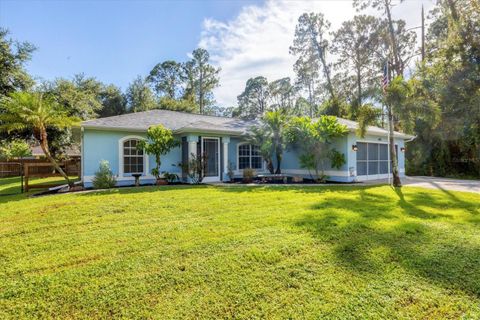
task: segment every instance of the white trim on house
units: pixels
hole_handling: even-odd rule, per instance
[[[309,176],[310,174],[314,174],[314,171],[310,171],[306,169],[282,169],[282,173],[293,175],[302,175]],[[329,176],[346,177],[350,177],[349,171],[347,170],[325,170],[324,173],[325,175]]]
[[[118,142],[119,166],[118,170],[118,174],[119,178],[123,178],[124,176],[124,154],[123,145],[125,141],[133,139],[140,140],[146,140],[144,137],[135,135],[129,135],[121,138]],[[149,174],[149,165],[148,167],[149,160],[148,155],[144,151],[143,158],[143,170],[142,177],[150,175]]]
[[[135,182],[135,178],[133,177],[116,177],[116,180],[120,182],[121,181],[128,181]],[[150,175],[145,175],[140,177],[140,181],[151,180],[156,180],[156,177],[152,175],[148,174]],[[92,182],[95,176],[84,176],[83,178],[83,182],[88,182],[86,183]]]
[[[253,145],[251,146],[255,145],[247,141],[245,141],[243,142],[237,143],[236,150],[236,168],[235,172],[240,174],[244,172],[242,171],[245,169],[240,169],[239,166],[239,157],[240,159],[239,152],[239,147],[243,145]],[[262,156],[262,167],[258,169],[252,168],[252,169],[257,171],[258,172],[262,172],[266,171],[265,160]],[[250,150],[250,163],[251,161],[251,156],[252,158],[251,151],[251,147]]]
[[[205,139],[212,140],[216,140],[217,142],[217,176],[205,176],[203,179],[204,182],[217,182],[221,180],[221,159],[220,154],[221,156],[220,143],[220,137],[216,137],[202,136],[201,139],[201,154],[205,153],[204,152],[204,141]]]
[[[118,127],[100,126],[94,125],[82,124],[82,128],[91,130],[108,131],[119,131],[138,132],[147,132],[147,129],[140,128],[122,127]]]

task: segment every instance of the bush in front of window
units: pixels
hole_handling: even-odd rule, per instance
[[[173,137],[173,133],[170,129],[166,128],[162,125],[156,125],[149,128],[147,132],[147,141],[140,141],[138,144],[138,149],[146,152],[146,153],[154,156],[156,165],[151,171],[158,181],[160,178],[161,156],[167,154],[172,149],[179,146],[179,142]]]
[[[188,182],[195,184],[200,184],[203,180],[207,167],[207,160],[208,158],[206,153],[203,153],[197,156],[197,155],[191,152],[190,159],[187,161],[178,165],[182,168],[182,171],[186,173],[188,178]]]
[[[117,182],[116,178],[110,168],[109,162],[105,160],[101,160],[99,167],[99,170],[95,172],[95,175],[92,182],[95,189],[106,189],[115,187]]]
[[[247,168],[243,170],[243,182],[245,183],[249,183],[253,182],[253,178],[254,178],[256,174],[255,170],[250,168]]]

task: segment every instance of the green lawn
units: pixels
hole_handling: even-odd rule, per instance
[[[480,203],[478,194],[440,191],[405,187],[400,192],[387,187],[208,187],[169,186],[122,189],[95,193],[28,198],[21,196],[0,197],[0,318],[45,317],[66,318],[235,318],[360,318],[365,319],[410,318],[430,319],[441,318],[480,318]]]
[[[19,177],[10,177],[8,178],[0,178],[0,196],[19,194],[21,193],[21,183]],[[41,184],[49,184],[56,185],[65,183],[65,180],[61,177],[50,177],[46,178],[30,178],[29,185]],[[37,193],[43,190],[41,189],[31,189],[27,194]],[[78,180],[78,177],[69,177],[73,180]],[[0,203],[2,200],[0,197]]]

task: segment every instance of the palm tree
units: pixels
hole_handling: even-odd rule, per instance
[[[260,154],[266,163],[268,171],[272,174],[274,173],[273,159],[272,161],[274,151],[272,146],[272,142],[270,138],[265,129],[266,128],[254,126],[250,128],[250,132],[246,140],[253,145],[258,146]]]
[[[287,116],[281,111],[271,111],[266,113],[262,119],[262,125],[265,131],[269,137],[275,154],[277,167],[274,174],[281,174],[281,163],[283,156],[283,152],[285,148],[286,142],[285,131],[287,120]]]
[[[65,179],[70,187],[74,185],[50,153],[47,132],[48,127],[61,129],[73,126],[79,121],[77,118],[69,116],[61,106],[53,99],[40,93],[19,92],[15,92],[2,102],[3,111],[0,115],[0,131],[5,131],[9,133],[13,131],[19,131],[32,128],[34,137],[39,143],[45,155],[55,168]]]

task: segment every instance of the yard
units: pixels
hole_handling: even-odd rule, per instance
[[[441,191],[407,187],[396,191],[387,186],[289,187],[244,187],[169,186],[163,187],[125,188],[102,192],[29,198],[21,195],[0,197],[0,319],[21,317],[98,318],[120,317],[133,318],[365,318],[374,319],[395,318],[480,318],[480,211],[478,194]]]

